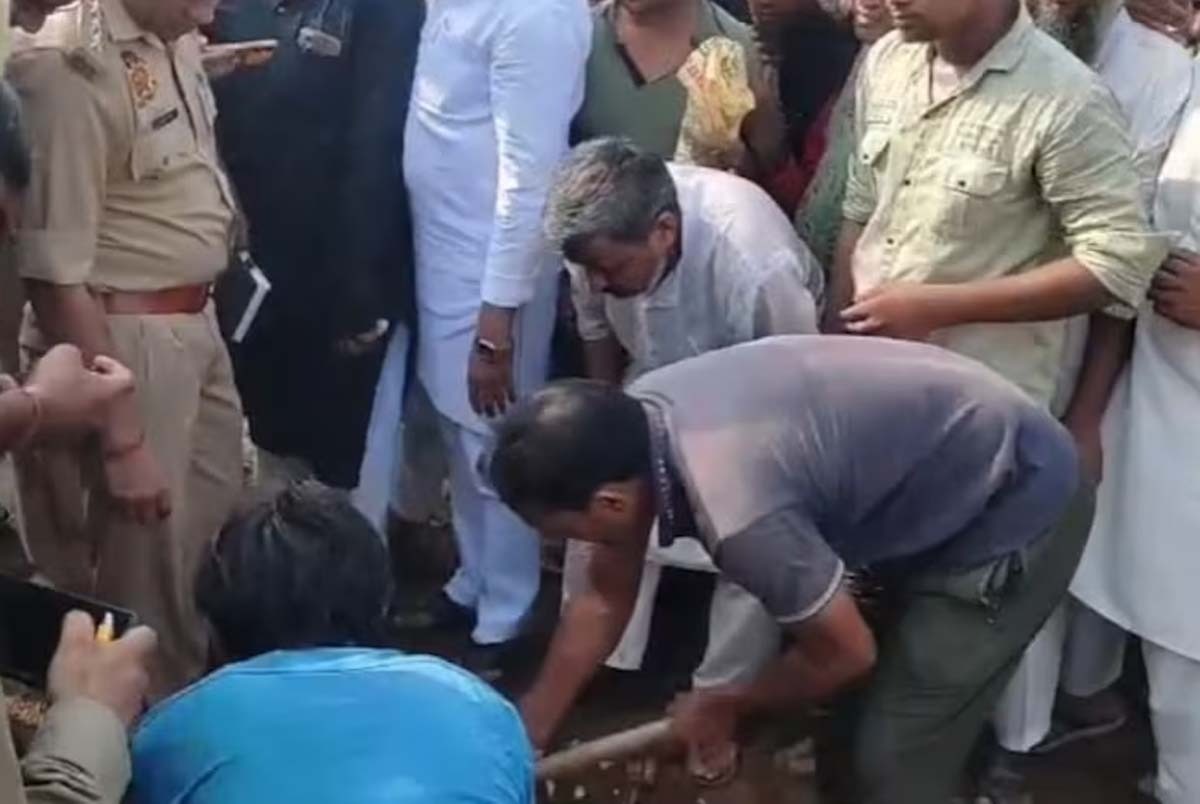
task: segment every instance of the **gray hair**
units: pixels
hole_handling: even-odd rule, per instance
[[[679,207],[675,185],[663,159],[639,148],[626,139],[602,138],[579,145],[566,158],[556,172],[544,214],[544,231],[549,242],[569,259],[575,260],[580,250],[591,239],[601,235],[622,242],[636,242],[647,237],[661,214],[670,210],[678,214]]]

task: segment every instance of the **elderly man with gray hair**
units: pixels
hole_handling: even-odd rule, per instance
[[[574,302],[589,377],[615,384],[631,381],[647,372],[708,352],[772,335],[816,333],[823,278],[822,269],[779,208],[762,189],[734,175],[701,167],[670,164],[625,140],[605,138],[577,146],[560,168],[547,202],[544,222],[548,239],[565,257],[571,274]],[[778,628],[756,599],[729,582],[719,580],[713,597],[707,651],[693,679],[698,688],[750,679],[778,649]],[[652,538],[634,614],[608,666],[638,670],[648,641],[653,604],[663,565],[716,573],[715,566],[699,544],[685,539],[663,549]],[[565,600],[585,589],[588,558],[586,547],[573,543],[568,549],[564,587]]]

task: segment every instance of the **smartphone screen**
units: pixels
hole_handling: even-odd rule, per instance
[[[87,598],[66,593],[26,581],[0,575],[0,675],[44,690],[50,662],[57,648],[63,619],[69,611],[80,610],[89,613],[98,625],[108,612],[113,615],[115,637],[119,637],[136,622],[135,613]]]

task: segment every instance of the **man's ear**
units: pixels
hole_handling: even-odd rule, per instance
[[[657,216],[650,235],[650,243],[660,252],[668,252],[673,250],[678,238],[680,227],[679,216],[673,211],[663,211]]]
[[[598,489],[592,496],[589,506],[592,512],[604,515],[622,515],[628,512],[632,504],[627,492],[613,485],[606,485]]]

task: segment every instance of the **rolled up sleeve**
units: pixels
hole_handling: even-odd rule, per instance
[[[868,86],[869,73],[876,60],[868,57],[868,61],[859,72],[855,87],[854,116],[854,132],[855,146],[849,158],[843,212],[844,219],[861,224],[867,223],[873,214],[877,203],[876,187],[873,172],[873,143],[867,138],[865,120],[867,116]]]
[[[104,200],[108,147],[104,122],[86,78],[69,66],[61,52],[37,51],[17,57],[10,65],[7,76],[21,98],[26,129],[33,155],[31,179],[15,240],[16,268],[21,277],[62,285],[85,284],[92,273]]]
[[[541,235],[541,217],[553,172],[567,148],[570,125],[581,101],[584,72],[590,44],[590,17],[585,7],[575,9],[567,2],[531,4],[501,32],[492,59],[490,84],[498,149],[498,177],[494,221],[482,286],[483,302],[508,309],[521,306],[533,296],[538,275],[546,267],[548,251]]]
[[[1141,199],[1131,144],[1115,102],[1097,85],[1087,92],[1073,108],[1064,111],[1051,123],[1049,136],[1035,168],[1045,201],[1055,210],[1065,241],[1075,259],[1091,272],[1117,302],[1105,310],[1116,317],[1133,317],[1168,249],[1165,238],[1151,232]]]
[[[61,701],[51,707],[21,767],[28,804],[77,804],[84,802],[111,804],[121,801],[131,775],[125,728],[112,711],[97,702],[82,698]]]

